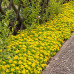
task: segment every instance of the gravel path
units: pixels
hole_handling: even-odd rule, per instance
[[[44,74],[74,74],[74,32],[71,38],[70,36],[70,39],[69,39],[64,43],[59,52],[55,55],[47,66],[46,69],[41,73]]]

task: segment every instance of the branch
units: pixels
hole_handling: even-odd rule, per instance
[[[1,9],[2,0],[0,0],[0,7]]]
[[[19,14],[21,6],[20,2],[17,10],[17,12],[16,17],[14,21],[15,24],[18,19],[19,21],[18,17],[19,19]]]
[[[22,1],[20,0],[20,3],[18,8],[17,10],[14,4],[13,0],[12,1],[12,5],[11,3],[12,7],[17,15],[18,16],[17,21],[18,19],[21,24],[22,25],[24,25],[25,29],[26,27],[23,23],[24,20],[22,19],[19,13],[20,11]]]
[[[12,4],[13,0],[9,0],[10,2],[8,8],[10,11]]]

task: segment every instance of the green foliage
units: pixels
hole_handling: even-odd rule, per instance
[[[39,4],[41,0],[35,1],[37,0],[34,0],[28,3],[29,2],[22,0],[24,1],[24,5],[22,5],[26,7],[24,9],[23,7],[23,12],[25,20],[24,21],[24,22],[28,28],[29,25],[33,25],[34,23],[37,24],[39,23],[38,16],[39,16],[40,8],[40,4]]]
[[[8,38],[8,37],[10,33],[10,31],[9,27],[10,29],[9,24],[9,20],[8,19],[10,15],[9,16],[10,11],[8,11],[6,16],[4,16],[4,20],[3,18],[1,22],[0,20],[0,48],[4,48],[5,49],[7,45],[8,41],[7,42]]]
[[[60,9],[62,2],[63,4],[64,0],[57,0],[59,1],[55,0],[50,0],[48,3],[48,5],[46,9],[45,7],[45,12],[42,16],[42,21],[49,20],[49,18],[53,17],[59,13],[62,12],[61,7]]]
[[[57,0],[50,0],[49,4],[50,8],[49,6],[50,14],[50,15],[57,14],[58,14],[60,5],[59,1],[58,3]]]
[[[44,24],[40,25],[36,25],[35,28],[30,30],[30,34],[28,34],[28,30],[30,29],[21,30],[23,31],[17,32],[19,33],[15,36],[12,35],[10,39],[11,39],[11,42],[7,46],[7,50],[5,50],[1,49],[0,52],[1,53],[0,56],[1,60],[0,58],[0,70],[1,74],[5,73],[8,74],[12,74],[10,73],[17,74],[41,74],[43,68],[44,69],[46,66],[46,64],[49,59],[56,54],[57,51],[59,51],[59,47],[60,49],[62,43],[64,43],[63,39],[67,39],[71,36],[71,32],[74,31],[74,3],[73,1],[68,3],[67,3],[63,5],[62,10],[63,8],[63,12],[59,14],[52,19],[48,21]]]
[[[20,2],[20,0],[13,0],[16,5],[18,5]]]
[[[19,15],[22,16],[20,17],[24,19],[24,21],[23,21],[26,27],[28,27],[35,24],[36,25],[40,23],[42,23],[48,20],[49,18],[55,16],[53,15],[60,13],[58,12],[62,12],[61,11],[60,7],[63,2],[67,0],[43,0],[45,1],[41,0],[13,0],[13,3],[15,4],[13,4],[17,10],[19,8],[19,4],[21,4],[20,9]],[[6,13],[10,11],[9,15],[8,13],[9,17],[9,20],[13,22],[15,22],[15,17],[16,19],[17,14],[12,6],[11,10],[8,9],[9,4],[9,0],[3,0],[2,5],[1,3],[2,8],[5,10],[5,14]],[[19,20],[16,21],[21,22]],[[15,26],[15,23],[14,24]]]
[[[17,10],[21,1],[23,2],[22,3],[20,9],[19,15],[23,18],[24,18],[24,23],[26,26],[28,30],[28,32],[29,34],[32,28],[36,28],[36,25],[40,23],[40,19],[41,20],[41,24],[42,23],[48,20],[49,18],[54,16],[54,15],[59,13],[60,11],[61,13],[61,8],[60,8],[62,3],[67,0],[49,0],[48,4],[46,4],[47,2],[45,4],[44,3],[44,2],[41,1],[43,0],[30,0],[32,1],[26,0],[20,0],[22,1],[19,0],[13,0],[14,4]],[[1,26],[0,24],[0,42],[1,44],[0,45],[4,44],[3,45],[5,44],[3,43],[7,41],[5,41],[8,36],[8,35],[10,32],[9,28],[12,26],[9,26],[9,23],[10,21],[14,23],[15,19],[17,14],[15,12],[13,8],[12,7],[10,11],[8,8],[9,4],[9,0],[3,0],[2,4],[1,5],[6,14],[5,16],[0,13],[0,20],[1,18],[0,22]],[[16,27],[17,23],[18,25],[19,20],[16,20],[16,21],[13,27],[12,28],[12,33]],[[42,7],[43,5],[41,5],[42,2],[44,4],[44,6],[43,10]],[[42,13],[42,10],[46,11]]]
[[[25,0],[23,0],[23,5],[21,5],[25,8],[22,8],[22,17],[24,14],[24,20],[25,18],[24,23],[28,28],[30,25],[35,25],[33,24],[38,25],[36,24],[42,23],[46,21],[51,17],[52,17],[62,11],[61,8],[60,10],[61,4],[66,0],[57,0],[59,1],[55,0],[50,0],[46,6],[42,9],[42,6],[40,5],[42,2],[42,0],[34,0],[29,2]],[[43,9],[45,12],[42,12]],[[41,19],[41,22],[40,21]]]
[[[5,48],[6,47],[7,39],[9,38],[7,38],[9,34],[9,29],[7,24],[9,23],[7,21],[6,23],[3,19],[1,23],[0,21],[0,48]]]

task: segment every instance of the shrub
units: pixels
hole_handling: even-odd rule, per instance
[[[4,48],[5,49],[7,45],[8,41],[7,42],[8,38],[8,35],[9,37],[10,31],[8,25],[8,21],[2,20],[2,22],[0,22],[0,49]]]
[[[65,0],[4,0],[6,1],[2,0],[1,2],[0,0],[0,10],[1,14],[7,16],[8,11],[9,12],[8,16],[9,14],[7,21],[9,20],[9,26],[13,27],[15,29],[13,31],[16,33],[18,30],[25,29],[30,26],[32,25],[36,25],[40,23],[42,23],[46,21],[52,16],[54,16],[54,14],[59,14],[57,13],[61,12],[60,8],[64,1],[67,1]],[[2,21],[4,18],[1,18]]]

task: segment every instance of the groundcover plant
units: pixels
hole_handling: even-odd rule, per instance
[[[71,36],[71,32],[74,31],[74,1],[71,1],[71,2],[64,4],[62,7],[64,11],[56,16],[52,19],[47,22],[45,23],[47,24],[37,25],[36,28],[31,30],[29,34],[26,28],[26,30],[22,30],[21,32],[17,32],[19,33],[15,36],[11,35],[13,36],[8,39],[11,41],[7,47],[7,50],[5,50],[1,49],[0,52],[0,74],[41,74],[43,68],[44,69],[46,66],[47,60],[48,60],[53,56],[54,56],[61,46],[62,43],[64,43],[63,39],[67,39]]]

